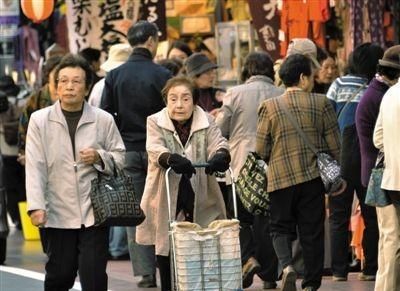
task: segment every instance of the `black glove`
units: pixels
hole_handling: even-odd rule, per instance
[[[224,149],[222,149],[217,151],[215,155],[208,161],[206,162],[210,165],[208,165],[205,170],[206,174],[210,174],[210,175],[217,171],[218,172],[224,172],[228,170],[231,159],[230,155],[228,151]]]
[[[178,154],[175,153],[170,155],[168,159],[168,164],[176,173],[181,174],[185,174],[189,179],[194,173],[195,175],[196,171],[191,162],[191,161],[184,157]]]

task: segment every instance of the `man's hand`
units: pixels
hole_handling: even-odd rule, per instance
[[[79,151],[80,157],[81,162],[87,165],[91,165],[100,161],[100,156],[96,150],[92,148],[87,148]]]
[[[31,223],[36,226],[41,227],[39,226],[44,226],[47,221],[47,215],[45,210],[38,209],[40,210],[35,210],[30,213],[30,215]]]

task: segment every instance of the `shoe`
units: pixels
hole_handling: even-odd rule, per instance
[[[282,282],[281,291],[296,291],[296,283],[297,275],[292,265],[290,265],[283,269],[282,280]]]
[[[130,258],[129,254],[126,254],[118,256],[114,256],[110,254],[109,255],[108,260],[115,261],[131,260],[130,259]]]
[[[273,281],[264,281],[263,284],[263,290],[274,289],[276,289],[277,285],[277,283]]]
[[[318,291],[316,290],[318,289],[311,286],[307,286],[309,287],[305,287],[305,288],[301,290],[304,291]]]
[[[156,280],[156,276],[154,275],[146,275],[142,277],[142,280],[138,282],[137,286],[140,288],[153,288],[157,287]]]
[[[375,275],[367,275],[363,273],[360,273],[358,276],[358,280],[363,281],[375,281],[376,277]]]
[[[261,270],[261,267],[257,260],[253,257],[250,257],[244,265],[243,264],[242,270],[242,274],[243,288],[247,288],[251,286],[253,282],[253,278],[255,274]]]
[[[338,282],[342,282],[347,281],[347,277],[343,276],[339,276],[333,275],[332,277],[332,281]]]

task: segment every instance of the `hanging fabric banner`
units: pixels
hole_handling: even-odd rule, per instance
[[[160,32],[159,37],[159,41],[163,41],[167,39],[166,23],[166,9],[165,0],[142,0],[141,2],[139,15],[141,20],[146,20],[150,22],[155,22],[158,27]]]
[[[0,37],[5,38],[15,37],[18,33],[18,27],[20,14],[19,1],[5,0],[0,0]]]
[[[96,48],[107,53],[110,46],[117,43],[126,42],[126,34],[131,25],[141,19],[156,23],[161,31],[160,40],[166,39],[166,27],[165,4],[165,0],[66,0],[67,8],[67,18],[69,42],[71,52],[75,53],[84,48],[89,47]]]
[[[100,1],[84,0],[67,0],[67,14],[66,12],[69,40],[70,52],[76,53],[82,49],[88,47],[97,48],[107,53],[110,46],[117,43],[126,42],[125,40],[127,31],[132,24],[137,21],[138,9],[138,3],[134,0],[104,0]]]
[[[248,1],[251,15],[253,20],[253,25],[258,35],[260,45],[263,49],[269,53],[274,60],[278,59],[280,56],[279,29],[280,25],[280,19],[278,11],[278,0],[258,0],[256,1]]]

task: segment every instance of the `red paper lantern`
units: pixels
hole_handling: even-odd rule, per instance
[[[49,17],[52,13],[54,9],[54,0],[21,0],[21,7],[24,14],[35,23],[39,23],[43,21]]]

